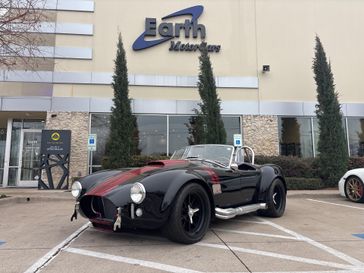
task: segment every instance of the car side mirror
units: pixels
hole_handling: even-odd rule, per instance
[[[238,164],[236,163],[232,163],[230,166],[231,169],[234,170],[238,170],[239,168],[238,169]]]

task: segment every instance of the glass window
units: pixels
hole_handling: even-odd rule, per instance
[[[188,127],[190,116],[172,116],[162,115],[158,116],[146,115],[136,115],[139,134],[139,148],[142,155],[167,155],[167,123],[169,120],[169,145],[168,149],[170,155],[176,150],[189,144],[188,140],[189,136]],[[91,169],[95,170],[100,168],[105,151],[106,142],[107,142],[110,130],[110,113],[91,114],[91,126],[90,133],[97,135],[97,151],[92,152],[92,162],[90,162]],[[223,118],[224,124],[227,134],[227,144],[233,144],[233,134],[241,133],[240,126],[240,117],[225,116]]]
[[[224,123],[224,125],[226,132],[226,144],[233,145],[233,135],[236,134],[241,134],[241,128],[240,117],[223,116],[222,118]]]
[[[313,150],[312,135],[311,122],[310,118],[294,117],[283,117],[279,119],[280,150],[280,155],[289,155],[303,157],[313,157]]]
[[[45,122],[43,121],[45,120],[24,120],[23,123],[23,129],[44,129]]]
[[[10,166],[18,166],[19,162],[20,134],[21,134],[22,122],[21,120],[14,120],[12,126],[11,148],[10,157]]]
[[[314,145],[315,153],[316,157],[319,153],[318,148],[319,133],[320,133],[319,127],[318,120],[315,116],[313,119],[314,141]]]
[[[5,128],[0,128],[0,187],[3,183],[4,165],[5,154],[6,140],[7,129]]]
[[[169,153],[171,154],[176,150],[182,147],[189,145],[189,137],[188,127],[190,116],[170,116],[169,119]]]
[[[139,133],[139,148],[142,155],[167,155],[167,116],[155,116],[137,115],[137,122]]]
[[[105,149],[106,145],[110,132],[110,114],[92,114],[91,119],[91,133],[97,135],[97,150],[93,152],[92,153],[92,164],[90,165],[95,165],[100,166],[102,162],[102,159],[105,153]]]
[[[189,139],[190,137],[188,130],[188,126],[190,121],[191,116],[169,116],[169,153],[172,154],[176,150],[187,145],[190,145]],[[233,145],[233,135],[241,133],[240,121],[240,117],[223,116],[222,118],[226,132],[226,143],[223,144],[228,144]]]
[[[353,156],[364,156],[364,118],[348,118],[347,121],[348,125],[349,143],[350,155]]]

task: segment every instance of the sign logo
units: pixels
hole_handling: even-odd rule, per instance
[[[201,15],[204,9],[202,5],[198,5],[175,12],[163,17],[161,22],[158,26],[156,18],[145,18],[145,30],[135,41],[132,47],[134,51],[143,50],[166,42],[175,38],[179,38],[184,34],[185,39],[192,37],[196,39],[199,38],[203,41],[200,44],[186,43],[171,41],[170,44],[169,51],[186,51],[193,52],[206,49],[210,52],[219,52],[221,48],[221,45],[210,45],[204,42],[206,35],[206,27],[202,24],[198,24],[198,19]],[[172,23],[165,20],[182,16],[191,16],[191,20],[187,19],[182,23]],[[161,37],[158,40],[157,34]]]
[[[58,132],[54,132],[51,136],[51,139],[54,141],[58,141],[60,138],[60,134]]]
[[[97,134],[89,134],[88,139],[88,151],[96,151],[97,143]]]

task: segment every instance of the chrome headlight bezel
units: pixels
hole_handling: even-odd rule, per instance
[[[144,200],[146,196],[146,191],[144,185],[138,182],[137,182],[133,184],[133,185],[130,189],[130,196],[132,201],[136,204],[141,204]]]
[[[79,181],[75,181],[72,185],[71,189],[71,193],[74,198],[78,198],[81,194],[82,190],[82,185]]]

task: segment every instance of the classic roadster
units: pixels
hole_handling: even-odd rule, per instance
[[[72,194],[76,199],[75,209],[71,219],[77,218],[77,212],[89,219],[95,228],[118,231],[124,228],[162,229],[170,240],[182,243],[189,244],[197,242],[203,238],[212,220],[216,218],[223,219],[229,219],[239,215],[255,212],[270,217],[280,217],[285,212],[287,187],[280,166],[269,164],[260,166],[254,164],[254,151],[248,147],[235,147],[228,145],[209,144],[188,146],[175,152],[169,160],[161,160],[149,162],[145,167],[103,171],[87,176],[72,184]]]

